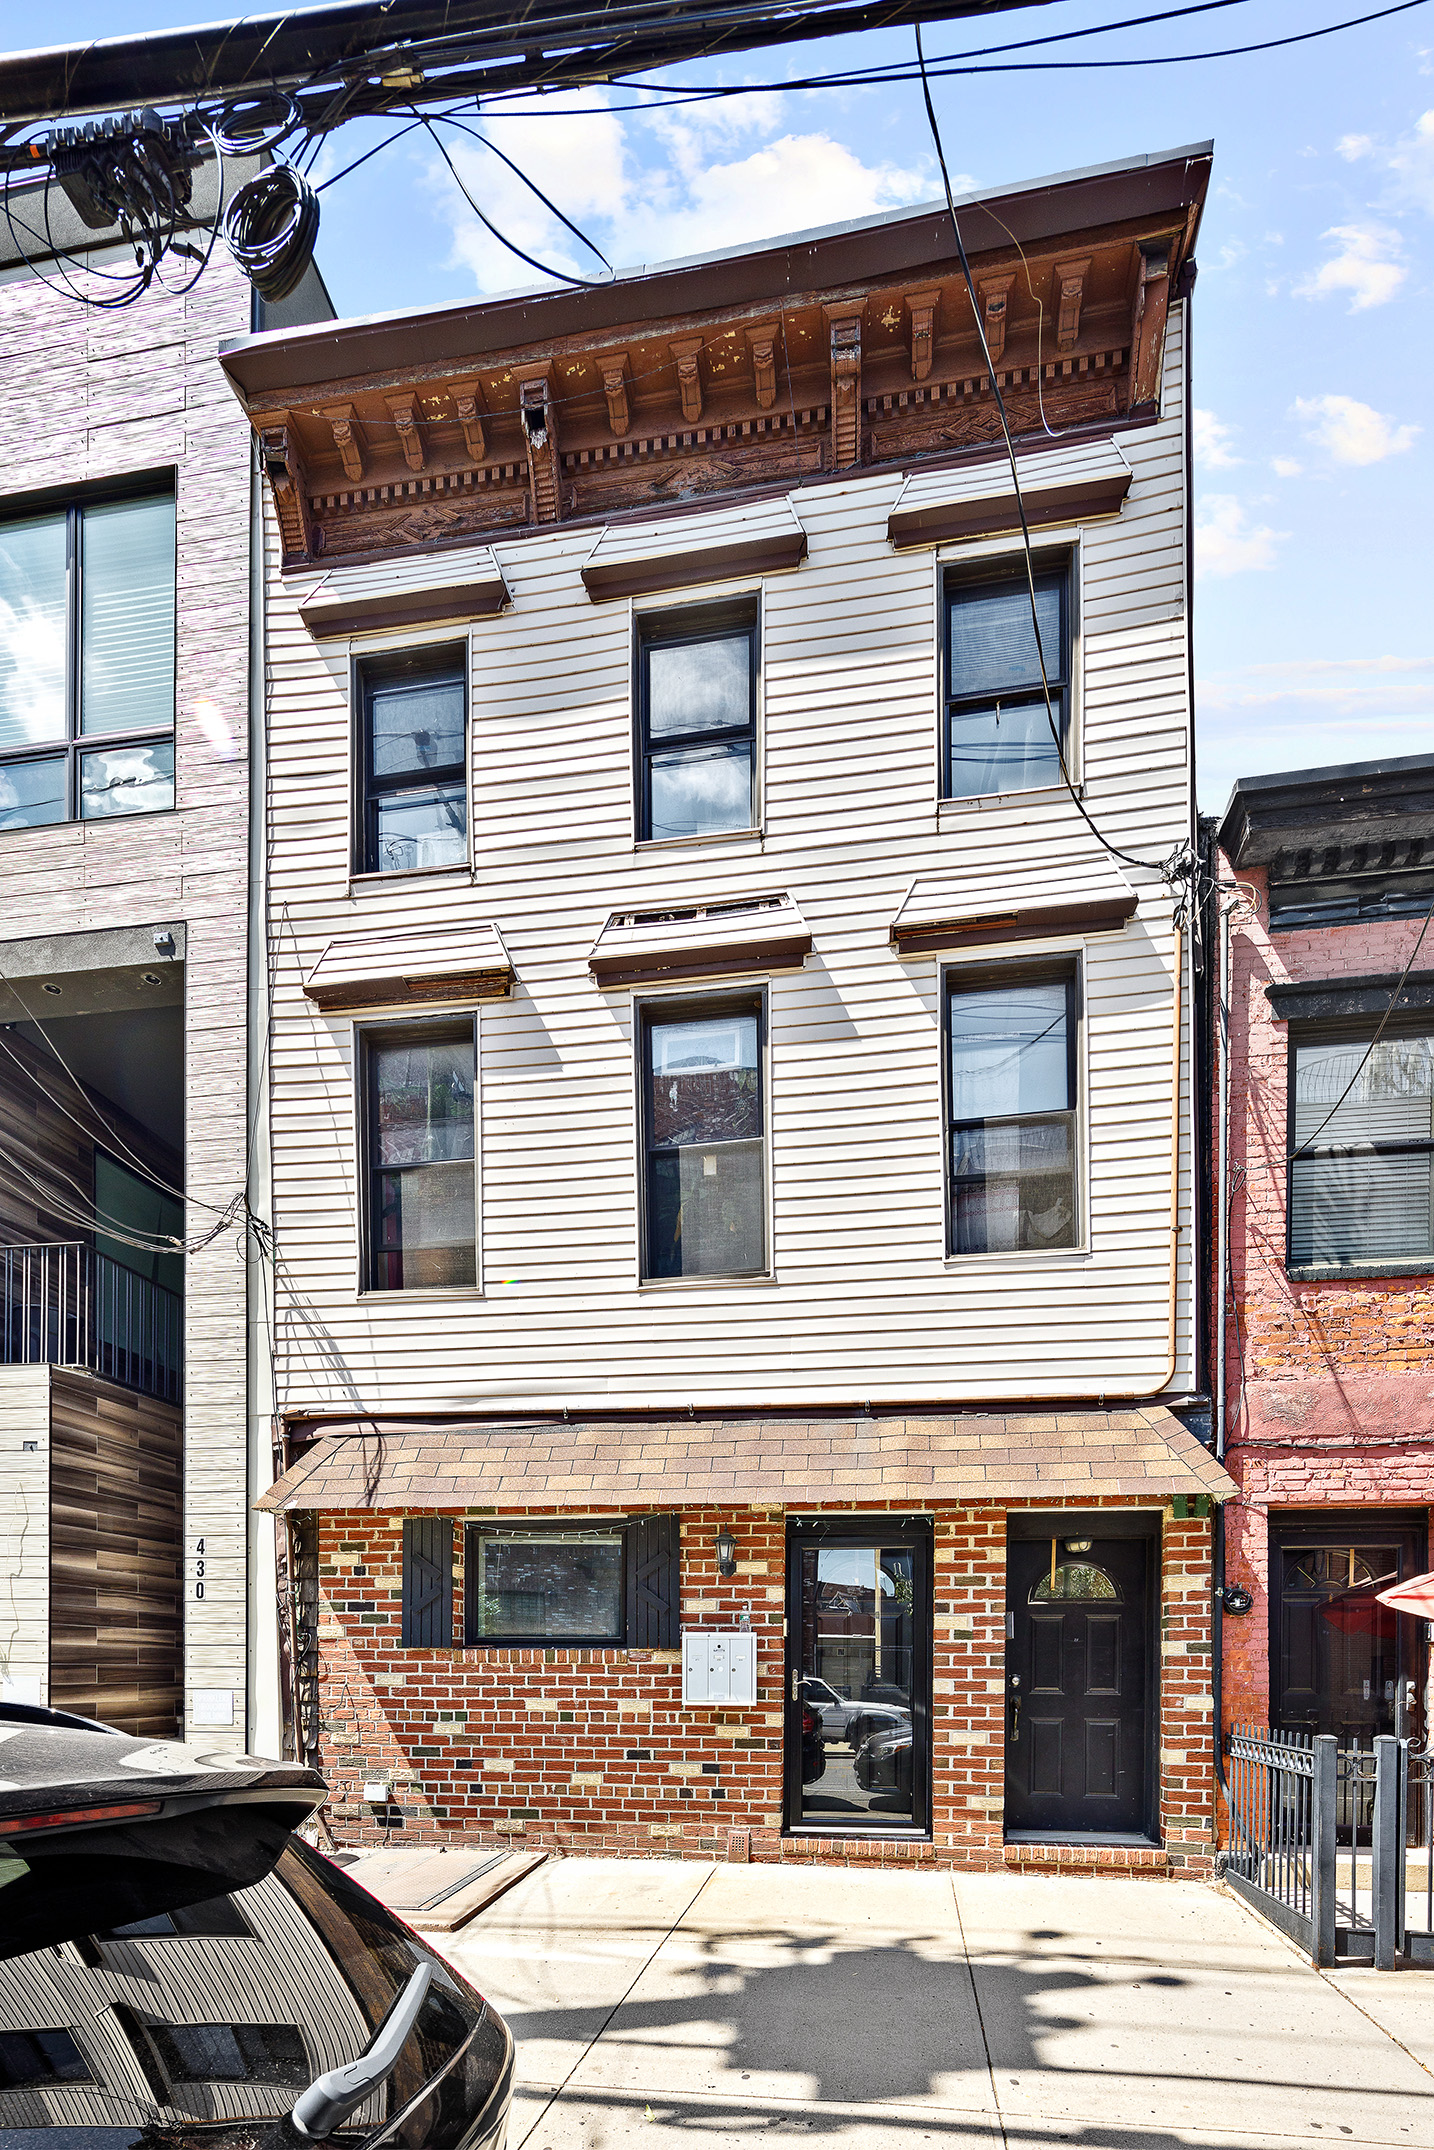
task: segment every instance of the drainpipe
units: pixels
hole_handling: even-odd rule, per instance
[[[1223,1464],[1227,1435],[1226,1395],[1229,1251],[1229,1128],[1230,1082],[1229,1031],[1232,918],[1239,898],[1233,893],[1220,905],[1217,998],[1217,1029],[1219,1060],[1217,1144],[1215,1455]],[[1216,1786],[1230,1806],[1230,1794],[1223,1758],[1223,1628],[1226,1549],[1224,1503],[1212,1505],[1212,1668],[1211,1673],[1213,1762]],[[1218,1843],[1218,1803],[1214,1819]]]

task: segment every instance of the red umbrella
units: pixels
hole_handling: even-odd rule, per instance
[[[1408,1579],[1378,1593],[1380,1602],[1402,1612],[1434,1622],[1434,1571]]]

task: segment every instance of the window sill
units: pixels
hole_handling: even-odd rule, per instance
[[[390,1290],[376,1289],[360,1290],[355,1295],[357,1303],[364,1305],[383,1304],[393,1302],[478,1301],[485,1297],[484,1286],[467,1287],[408,1287]]]
[[[684,1291],[703,1288],[725,1290],[735,1288],[774,1287],[778,1281],[775,1273],[768,1273],[727,1276],[703,1276],[654,1279],[638,1278],[637,1289],[645,1293],[660,1293],[672,1291]]]
[[[873,1844],[895,1841],[931,1843],[933,1839],[930,1829],[898,1825],[879,1829],[839,1823],[828,1826],[812,1822],[803,1822],[784,1828],[782,1834],[785,1839],[813,1838]]]
[[[471,861],[462,861],[447,866],[350,873],[348,885],[350,893],[367,891],[395,883],[410,885],[416,882],[460,878],[473,879],[474,871]]]
[[[940,798],[937,803],[938,819],[947,816],[958,817],[983,811],[998,810],[1027,805],[1042,806],[1066,800],[1069,796],[1066,786],[1062,783],[960,798]],[[1072,784],[1077,797],[1084,797],[1084,784],[1078,777],[1072,777]]]
[[[764,842],[764,830],[760,825],[741,829],[661,839],[636,839],[633,847],[636,854],[723,845],[753,843],[760,849]]]
[[[1434,1255],[1413,1257],[1380,1263],[1364,1263],[1345,1265],[1286,1265],[1286,1274],[1291,1280],[1327,1283],[1336,1283],[1366,1279],[1434,1277]]]
[[[943,1264],[945,1270],[959,1272],[982,1268],[994,1264],[1003,1267],[1019,1264],[1028,1267],[1061,1267],[1088,1261],[1092,1251],[1089,1245],[1075,1248],[1052,1250],[1022,1250],[945,1256]]]

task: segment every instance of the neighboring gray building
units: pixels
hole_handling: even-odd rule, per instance
[[[255,1253],[244,1207],[253,1151],[247,1064],[252,705],[251,542],[258,502],[248,428],[214,359],[220,340],[262,325],[250,288],[219,244],[202,274],[173,254],[138,303],[112,310],[91,302],[134,265],[128,248],[82,227],[58,191],[14,190],[0,235],[0,1155],[0,1557],[10,1584],[0,1614],[0,1670],[7,1698],[50,1702],[158,1736],[198,1726],[213,1740],[274,1744],[246,1628],[251,1561],[272,1549],[272,1529],[246,1530],[251,1475],[246,1300]],[[314,272],[282,313],[287,326],[332,311]],[[195,175],[196,241],[218,201],[214,162]],[[262,1447],[257,1482],[270,1478],[263,1360],[254,1368]]]

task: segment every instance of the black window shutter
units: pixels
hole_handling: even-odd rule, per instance
[[[402,1645],[407,1648],[444,1647],[452,1644],[453,1523],[449,1517],[405,1517],[403,1524]]]
[[[632,1647],[678,1648],[680,1643],[679,1550],[679,1516],[667,1513],[634,1519],[628,1526],[627,1643]]]

